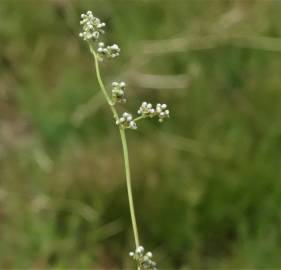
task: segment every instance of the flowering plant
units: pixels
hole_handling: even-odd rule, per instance
[[[94,58],[97,78],[100,88],[112,112],[115,122],[118,127],[121,139],[124,159],[126,180],[127,186],[129,205],[135,243],[135,251],[128,254],[137,262],[138,269],[156,270],[156,264],[152,259],[152,252],[146,252],[145,254],[144,248],[140,245],[136,220],[131,183],[131,178],[129,160],[128,149],[125,130],[128,129],[136,130],[137,126],[136,122],[147,117],[151,118],[156,117],[158,118],[159,122],[163,122],[164,119],[169,118],[169,111],[166,104],[157,104],[154,108],[151,103],[145,102],[142,103],[137,112],[139,116],[135,118],[129,112],[124,112],[120,117],[117,110],[117,103],[126,103],[125,92],[126,85],[125,82],[113,82],[112,84],[111,95],[109,95],[105,87],[100,74],[99,62],[103,61],[104,58],[113,59],[119,56],[120,52],[120,47],[116,44],[106,46],[103,42],[97,42],[100,38],[100,36],[106,32],[102,29],[107,25],[99,19],[95,17],[91,11],[87,11],[87,14],[82,14],[80,23],[82,27],[82,32],[78,35],[89,44],[90,51]]]

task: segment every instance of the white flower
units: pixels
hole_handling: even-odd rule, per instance
[[[157,266],[155,262],[152,259],[153,256],[151,252],[144,253],[145,249],[141,246],[140,246],[136,248],[135,252],[130,252],[129,254],[137,263],[139,268],[143,270],[145,269],[152,270],[157,270]]]
[[[138,114],[143,116],[146,117],[153,117],[155,114],[155,110],[153,108],[151,103],[143,102],[138,111]]]
[[[169,110],[165,109],[167,108],[167,105],[165,104],[157,104],[156,107],[156,114],[157,114],[159,118],[159,122],[164,122],[162,121],[166,118],[169,118],[170,114]]]
[[[98,52],[100,56],[106,56],[108,58],[116,58],[120,53],[120,49],[118,45],[116,44],[115,44],[108,46],[105,47],[105,44],[102,42],[101,41],[98,45],[98,47],[97,52]]]
[[[100,34],[104,34],[104,30],[101,28],[105,27],[106,24],[103,22],[101,22],[99,18],[94,17],[91,11],[87,11],[87,13],[81,15],[81,19],[80,23],[82,26],[82,32],[78,35],[85,40],[89,40],[93,39],[96,40],[99,38]]]
[[[114,103],[117,102],[121,103],[125,103],[126,102],[125,95],[125,86],[126,86],[125,82],[113,82],[112,85],[112,98]]]
[[[152,256],[152,252],[147,252],[146,255],[151,258]]]
[[[134,120],[133,119],[132,115],[126,112],[124,112],[122,116],[122,117],[119,118],[116,122],[116,124],[122,127],[123,128],[137,129],[137,126]]]
[[[159,122],[164,122],[162,121],[166,118],[169,118],[169,110],[165,109],[167,108],[167,105],[165,104],[157,104],[155,109],[152,105],[151,103],[143,102],[138,111],[138,114],[144,117],[151,117],[158,116],[159,120]]]

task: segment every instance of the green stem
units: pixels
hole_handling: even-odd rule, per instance
[[[124,159],[125,170],[127,186],[128,195],[129,203],[131,218],[133,229],[135,242],[136,248],[139,246],[139,241],[138,232],[134,207],[133,197],[131,185],[131,179],[130,170],[129,159],[127,143],[126,137],[125,130],[121,128],[119,128],[122,144]]]
[[[123,128],[119,127],[119,129],[122,145],[124,160],[125,172],[127,187],[128,196],[130,212],[133,230],[136,249],[139,245],[139,239],[136,219],[134,207],[133,196],[131,185],[131,178],[130,169],[129,158],[127,142],[125,131]],[[116,120],[118,119],[118,114],[114,106],[114,104],[108,94],[103,83],[100,73],[98,56],[93,48],[91,43],[89,43],[90,50],[93,56],[94,56],[95,64],[97,79],[103,94],[112,111],[113,115]]]
[[[142,115],[132,120],[134,121],[135,122],[136,122],[146,117]]]
[[[101,77],[99,67],[98,57],[91,43],[89,43],[90,50],[91,52],[94,57],[96,70],[97,79],[103,94],[112,111],[113,115],[116,120],[118,119],[118,115],[116,110],[114,106],[114,104],[110,98],[106,90]]]

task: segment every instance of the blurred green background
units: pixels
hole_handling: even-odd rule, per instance
[[[140,122],[138,132],[128,131],[128,136],[137,216],[142,243],[146,249],[153,252],[160,269],[274,269],[281,268],[281,50],[281,1],[267,0],[220,0],[141,0],[88,1],[46,0],[1,0],[0,5],[0,269],[26,268],[75,269],[129,269],[134,267],[127,253],[133,249],[133,242],[123,167],[120,139],[112,120],[111,113],[100,94],[95,75],[93,62],[86,44],[77,36],[80,30],[79,15],[88,9],[108,24],[105,42],[120,44],[122,55],[115,61],[105,61],[102,65],[102,74],[107,85],[113,80],[125,80],[128,85],[126,110],[134,112],[142,101],[165,102],[170,106],[171,119],[160,125],[154,120]]]

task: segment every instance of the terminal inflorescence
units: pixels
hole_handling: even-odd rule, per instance
[[[81,15],[81,19],[80,23],[82,26],[82,32],[78,35],[85,40],[89,40],[93,39],[96,40],[99,38],[100,34],[104,34],[104,30],[101,28],[105,27],[106,24],[103,22],[101,22],[99,18],[94,17],[91,11],[87,11],[87,13]]]

